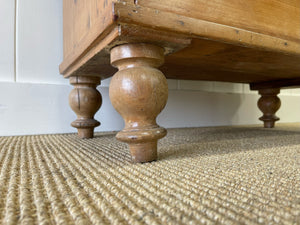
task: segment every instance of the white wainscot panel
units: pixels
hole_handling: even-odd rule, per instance
[[[109,87],[111,79],[113,78],[111,77],[109,78],[108,78],[104,80],[101,81],[101,87]]]
[[[214,89],[213,87],[214,92],[233,93],[243,93],[243,84],[237,83],[221,82],[214,82]]]
[[[68,80],[63,78],[63,76],[59,74],[59,65],[62,61],[63,55],[63,38],[62,15],[62,1],[60,0],[43,1],[39,0],[17,0],[17,9],[16,50],[17,82],[36,83],[61,84],[67,84]]]
[[[294,89],[289,89],[291,95],[295,95],[299,96],[300,94],[300,88],[296,88]]]
[[[254,94],[252,93],[258,94],[258,91],[256,91],[250,90],[250,85],[248,84],[243,84],[243,93],[248,94]]]
[[[184,90],[192,90],[209,91],[213,91],[214,82],[206,81],[199,81],[183,80],[179,80],[179,86],[178,84],[179,89]]]
[[[280,95],[292,95],[292,90],[290,89],[281,89],[280,91]]]
[[[1,39],[0,44],[0,81],[10,81],[10,82],[14,81],[14,40],[15,8],[15,2],[12,0],[0,0],[0,35]]]
[[[176,90],[178,87],[178,80],[172,79],[167,79],[168,87],[169,90]]]

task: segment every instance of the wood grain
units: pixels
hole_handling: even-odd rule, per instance
[[[101,34],[93,43],[90,47],[88,51],[70,65],[64,69],[65,64],[61,64],[60,68],[60,72],[64,74],[64,77],[75,76],[98,76],[102,79],[108,78],[113,75],[117,70],[110,65],[110,49],[115,46],[127,43],[137,43],[141,42],[150,43],[160,46],[163,46],[165,50],[165,54],[169,54],[177,51],[186,47],[191,43],[190,39],[176,33],[167,32],[154,30],[152,29],[140,27],[124,25],[116,27],[111,27],[110,33]]]
[[[66,78],[70,76],[98,76],[104,79],[112,75],[115,70],[110,66],[109,55],[109,49],[106,47],[119,37],[119,31],[118,27],[112,27],[112,30],[109,30],[109,32],[102,34],[90,45],[88,49],[86,49],[82,55],[71,63],[64,61],[60,66],[60,71]]]
[[[244,0],[189,0],[185,1],[179,0],[170,0],[166,1],[156,0],[138,0],[137,5],[151,8],[160,11],[168,12],[188,17],[212,22],[217,24],[221,24],[242,29],[285,39],[290,40],[299,41],[300,33],[300,0],[252,0],[248,1]]]
[[[152,27],[153,29],[176,32],[184,34],[191,38],[202,38],[229,43],[235,45],[243,46],[288,54],[300,55],[300,35],[292,39],[288,39],[256,32],[236,27],[230,26],[195,18],[189,16],[185,16],[170,12],[157,10],[153,8],[149,8],[133,4],[114,3],[115,14],[117,15],[119,23],[134,24],[141,26]],[[292,22],[297,17],[291,19]],[[240,17],[244,16],[241,12]]]
[[[64,55],[64,59],[61,65],[61,70],[64,74],[65,69],[71,64],[79,58],[82,54],[88,50],[90,45],[95,41],[100,34],[104,32],[107,28],[113,24],[114,18],[112,4],[112,0],[92,0],[88,1],[72,0],[63,0],[63,17]]]
[[[170,1],[166,1],[155,9],[153,8],[156,1],[135,1],[137,5],[132,1],[108,1],[102,16],[108,23],[100,23],[100,16],[96,13],[101,4],[106,4],[101,0],[94,0],[89,3],[79,3],[84,5],[79,14],[76,10],[80,6],[69,0],[65,0],[65,9],[70,3],[69,10],[66,9],[65,22],[66,26],[65,35],[66,45],[71,45],[75,39],[79,42],[64,60],[60,67],[60,71],[65,77],[74,76],[100,76],[102,80],[113,75],[116,70],[109,65],[109,49],[120,44],[141,42],[154,44],[165,48],[166,62],[162,69],[168,78],[200,80],[211,80],[250,83],[264,82],[272,80],[291,79],[299,76],[300,45],[299,40],[289,39],[283,39],[281,35],[271,36],[271,33],[257,33],[252,31],[200,19],[192,13],[186,16],[180,15],[184,13],[176,14],[173,9],[159,10],[159,8],[168,5]],[[90,17],[94,19],[96,25],[89,27],[81,28],[79,24],[76,28],[68,28],[78,19],[82,25],[80,13],[95,15]],[[279,5],[283,4],[291,11],[290,15],[294,15],[292,9],[296,7],[297,12],[298,1],[280,1]],[[219,4],[234,9],[230,6],[236,1],[231,0],[226,3],[220,0]],[[190,4],[183,1],[177,1],[173,4]],[[217,1],[212,1],[204,7],[210,7]],[[197,5],[204,1],[193,1]],[[186,47],[187,48],[177,53],[175,52]],[[262,8],[261,14],[265,15]],[[296,23],[291,19],[291,24]],[[192,44],[188,47],[192,38]],[[241,8],[235,12],[240,12]],[[239,7],[244,4],[240,3]],[[260,13],[256,11],[252,13]],[[66,49],[71,49],[67,46]]]
[[[70,82],[75,88],[70,92],[69,99],[69,103],[72,109],[77,115],[77,119],[70,124],[74,127],[78,129],[78,136],[81,138],[93,138],[94,128],[100,125],[98,121],[94,119],[94,116],[100,107],[102,103],[102,99],[101,95],[96,88],[100,83],[100,77],[78,76],[74,76],[70,78]]]
[[[276,52],[265,51],[254,48],[236,46],[225,43],[201,39],[193,39],[189,46],[177,52],[166,56],[164,65],[160,68],[165,75],[169,78],[180,79],[221,81],[245,83],[264,82],[273,80],[292,79],[296,78],[300,76],[300,56],[288,55]]]
[[[167,131],[163,128],[158,126],[156,122],[157,115],[162,111],[166,104],[168,95],[168,91],[167,82],[165,76],[156,68],[164,62],[164,49],[158,46],[140,43],[138,44],[126,44],[118,46],[112,49],[111,54],[111,61],[112,65],[117,66],[119,70],[113,77],[110,84],[109,93],[112,104],[117,111],[121,114],[125,122],[125,128],[117,134],[116,138],[129,144],[129,148],[134,162],[149,162],[157,159],[157,140],[165,136]]]

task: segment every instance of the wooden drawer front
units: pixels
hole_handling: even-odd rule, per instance
[[[300,43],[300,0],[208,0],[188,0],[184,1],[180,0],[169,0],[165,1],[157,0],[140,0],[136,3],[139,5],[157,9],[158,10],[173,12],[177,14],[209,21],[235,27],[283,38],[287,40],[298,40]]]

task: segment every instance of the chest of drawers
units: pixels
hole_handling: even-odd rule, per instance
[[[153,0],[64,0],[64,58],[59,70],[75,87],[70,96],[70,105],[79,117],[72,124],[78,131],[80,137],[87,138],[92,137],[94,127],[100,125],[93,117],[101,105],[101,96],[96,89],[102,79],[113,76],[110,87],[110,98],[113,105],[125,120],[125,129],[117,134],[118,139],[128,143],[134,161],[143,162],[156,159],[157,140],[166,134],[165,129],[158,126],[155,121],[157,116],[166,104],[168,91],[165,77],[176,79],[219,81],[249,83],[252,90],[258,90],[261,95],[258,105],[264,115],[260,118],[268,128],[273,127],[275,121],[279,119],[274,115],[281,105],[277,95],[281,88],[293,87],[300,84],[300,0],[247,0],[243,1],[237,0],[169,0],[165,1]]]

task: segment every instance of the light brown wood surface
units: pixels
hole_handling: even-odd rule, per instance
[[[300,76],[300,56],[288,55],[277,52],[264,51],[260,49],[237,46],[225,43],[199,39],[193,39],[189,46],[173,54],[166,56],[165,64],[160,68],[168,78],[192,80],[197,80],[199,77],[202,80],[210,80],[231,82],[248,83],[262,82],[266,81],[296,78]]]
[[[300,43],[299,36],[292,38],[282,38],[275,35],[271,35],[265,34],[264,28],[256,32],[247,29],[209,21],[204,19],[194,18],[190,14],[182,15],[167,11],[159,10],[154,7],[152,8],[141,6],[140,7],[139,0],[137,4],[133,4],[127,3],[128,4],[116,3],[114,5],[114,12],[117,16],[119,23],[134,24],[140,26],[146,26],[151,27],[156,30],[164,30],[181,33],[191,38],[203,38],[218,41],[220,41],[236,45],[252,47],[272,51],[284,52],[290,54],[300,54],[300,48],[299,50]],[[289,20],[292,24],[294,20],[300,19],[298,14],[293,13],[293,9],[291,9],[289,13],[296,15]],[[222,7],[222,4],[226,4],[227,1],[220,1],[220,3],[215,5],[215,7]],[[264,9],[260,9],[254,13],[263,14],[265,13]],[[169,4],[165,1],[157,6],[159,9],[162,5]],[[254,21],[250,20],[247,22],[255,27]],[[280,32],[283,28],[279,25],[276,32]],[[240,18],[243,17],[245,12],[241,12],[239,15]],[[295,29],[297,30],[300,25],[298,22]],[[187,8],[186,10],[194,10],[192,5],[191,8]],[[229,17],[231,12],[230,11],[226,13]],[[298,4],[300,8],[300,0],[297,0]],[[210,12],[218,16],[217,12]],[[246,2],[250,2],[253,0],[249,0]],[[246,7],[243,11],[247,11]],[[204,1],[208,4],[209,1]],[[274,14],[274,16],[280,16],[275,14]]]
[[[104,0],[90,0],[86,1],[78,0],[63,0],[63,30],[64,42],[63,46],[64,54],[64,59],[61,66],[61,72],[65,73],[66,67],[71,65],[83,55],[89,51],[94,41],[103,33],[105,33],[105,30],[112,25],[114,21],[113,8],[112,1]]]
[[[117,134],[116,138],[129,144],[129,148],[134,162],[149,162],[157,159],[157,140],[165,136],[167,131],[163,128],[158,126],[156,122],[157,115],[162,111],[166,104],[168,95],[168,91],[167,82],[165,76],[156,68],[164,62],[164,49],[155,45],[145,44],[125,44],[113,48],[111,52],[111,61],[112,65],[116,66],[119,70],[113,77],[110,84],[109,93],[111,101],[116,110],[121,114],[125,122],[125,128]]]
[[[88,2],[64,0],[64,33],[65,50],[64,60],[60,67],[60,71],[67,77],[72,76],[99,76],[104,79],[113,75],[117,71],[109,65],[109,52],[112,47],[120,44],[141,42],[155,44],[165,48],[166,62],[161,69],[167,78],[237,82],[248,83],[257,83],[278,80],[294,79],[300,76],[299,62],[300,58],[300,0],[262,0],[244,1],[232,0],[224,1],[218,0],[208,1],[200,0],[180,1],[176,0],[164,1],[150,0],[128,1],[130,0],[115,1],[93,0]],[[87,21],[92,21],[88,27]]]
[[[100,125],[98,121],[94,119],[94,116],[100,107],[102,103],[102,99],[101,95],[96,88],[100,83],[100,78],[98,77],[78,76],[74,76],[70,78],[70,82],[74,87],[69,96],[69,103],[72,109],[77,115],[77,119],[70,124],[74,127],[78,129],[78,136],[81,138],[93,138],[94,128]]]
[[[300,33],[300,4],[299,0],[208,0],[188,0],[184,1],[180,0],[169,0],[165,1],[157,0],[138,0],[138,5],[151,8],[160,11],[169,12],[187,17],[208,21],[218,24],[221,24],[242,29],[285,39],[299,41]]]

